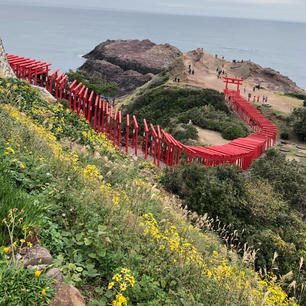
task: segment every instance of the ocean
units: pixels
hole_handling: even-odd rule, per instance
[[[98,44],[108,39],[149,39],[155,43],[170,43],[184,52],[192,49],[201,48],[206,52],[223,56],[228,60],[251,60],[265,67],[270,67],[289,77],[302,88],[306,89],[306,23],[299,23],[214,17],[190,16],[143,13],[117,10],[86,9],[31,6],[4,4],[0,3],[0,36],[8,53],[34,58],[52,63],[52,70],[58,68],[65,71],[79,67],[84,61],[82,56],[90,51]]]

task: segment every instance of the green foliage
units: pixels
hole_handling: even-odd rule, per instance
[[[67,72],[68,79],[70,83],[77,79],[78,83],[80,83],[80,82],[84,85],[90,90],[93,90],[96,94],[101,95],[112,97],[115,96],[118,90],[118,86],[114,83],[109,83],[102,77],[101,73],[100,73],[96,71],[91,75],[90,75],[85,71],[79,70],[75,71],[69,70],[68,74]]]
[[[287,162],[283,155],[274,150],[269,150],[265,155],[253,164],[248,176],[242,176],[241,170],[229,167],[205,168],[197,164],[193,164],[168,170],[162,181],[168,190],[179,195],[184,201],[188,208],[202,215],[206,214],[210,217],[222,221],[214,223],[214,227],[217,231],[221,227],[230,224],[232,230],[238,230],[241,234],[239,240],[240,244],[246,243],[257,250],[256,259],[256,268],[271,269],[276,267],[271,265],[275,251],[278,255],[276,262],[280,276],[293,270],[294,279],[299,279],[299,291],[305,278],[300,278],[301,272],[298,262],[300,257],[305,258],[306,254],[305,240],[306,236],[306,227],[300,214],[305,212],[305,197],[306,175],[305,168],[295,162]]]
[[[34,306],[41,305],[39,306],[49,305],[50,299],[54,293],[54,289],[51,288],[51,283],[50,279],[46,276],[42,274],[38,277],[35,276],[33,269],[18,268],[14,266],[9,266],[2,262],[0,264],[0,305],[15,306]],[[45,294],[41,293],[45,289]]]
[[[273,187],[275,192],[280,194],[284,200],[288,202],[292,208],[297,210],[301,213],[305,214],[306,201],[305,197],[306,175],[305,167],[295,161],[287,161],[284,154],[280,153],[274,149],[272,149],[266,152],[265,156],[253,162],[251,169],[252,175],[269,181],[269,182]]]
[[[280,134],[280,138],[284,140],[288,140],[289,138],[289,133],[287,132],[281,132]]]
[[[240,137],[247,135],[245,127],[240,124],[236,124],[237,118],[232,115],[229,110],[222,94],[210,89],[169,88],[165,86],[148,91],[129,104],[125,110],[126,113],[132,113],[136,115],[140,127],[144,126],[142,122],[144,118],[149,122],[160,125],[163,128],[169,128],[175,130],[180,123],[186,124],[191,120],[196,125],[200,127],[222,132],[222,123],[220,126],[220,121],[225,124],[229,124],[235,126],[233,133],[229,132],[225,135],[230,137],[234,133]],[[182,131],[178,130],[177,134],[178,140],[183,141],[190,139],[197,139],[197,135],[193,129],[189,136]]]
[[[88,126],[84,121],[77,122],[72,115],[56,105],[48,105],[42,101],[21,82],[15,85],[0,83],[0,111],[0,125],[8,129],[0,129],[0,138],[5,141],[12,137],[11,146],[15,152],[6,156],[12,160],[28,161],[25,165],[29,173],[39,172],[43,164],[50,178],[42,183],[34,179],[25,185],[25,190],[50,208],[45,214],[42,225],[40,239],[52,251],[55,258],[55,264],[63,270],[67,281],[83,288],[89,305],[115,305],[114,300],[119,298],[118,293],[109,289],[115,275],[125,266],[135,278],[135,286],[124,291],[125,297],[130,305],[205,305],[222,306],[230,301],[236,305],[249,305],[249,296],[258,296],[255,305],[260,305],[267,289],[256,280],[257,276],[241,262],[239,258],[224,255],[226,251],[212,232],[201,233],[192,227],[181,215],[174,202],[152,184],[156,179],[148,167],[134,163],[120,154],[104,139],[100,139],[93,133],[88,136],[89,130]],[[223,196],[242,197],[244,191],[241,187],[239,171],[232,173],[230,168],[219,170],[216,183],[222,189]],[[55,127],[59,118],[64,118],[63,130],[76,130],[71,138],[67,132],[57,131]],[[14,107],[5,105],[9,101],[26,115],[27,120]],[[197,173],[195,169],[193,184],[197,187]],[[236,205],[230,197],[227,200],[230,205]],[[271,290],[282,291],[273,285]],[[88,173],[89,166],[96,171]],[[81,145],[83,135],[86,146]],[[119,282],[113,287],[118,290]],[[20,146],[15,145],[16,138]],[[51,136],[56,135],[58,140]],[[16,180],[12,174],[11,179]]]
[[[1,169],[0,176],[0,220],[4,220],[7,217],[10,210],[16,208],[20,211],[24,211],[24,214],[22,216],[24,222],[16,222],[15,227],[15,232],[17,236],[23,235],[23,227],[27,227],[38,226],[41,222],[41,217],[44,210],[41,204],[36,200],[34,200],[30,197],[24,192],[17,188],[15,184],[11,180],[9,176],[3,174],[3,169]],[[2,221],[0,224],[0,244],[6,243],[9,238],[5,225]]]
[[[223,138],[230,140],[233,140],[240,137],[244,137],[247,136],[246,130],[241,127],[241,124],[240,126],[234,123],[228,123],[224,124],[221,124],[222,128],[222,132],[221,133]]]
[[[294,109],[289,119],[290,125],[292,126],[295,133],[300,140],[304,141],[306,138],[306,108],[304,107],[300,107],[302,108],[294,108]]]
[[[168,74],[164,73],[160,73],[156,78],[152,80],[148,86],[148,89],[152,89],[160,86],[167,82],[169,79],[169,78]]]
[[[302,94],[290,93],[286,93],[283,95],[290,97],[296,98],[302,100],[306,100],[306,95]]]

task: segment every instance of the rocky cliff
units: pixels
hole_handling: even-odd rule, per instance
[[[15,75],[10,66],[8,62],[7,58],[2,42],[1,38],[0,41],[0,77],[15,77]]]
[[[271,90],[287,93],[305,94],[305,91],[298,87],[295,82],[294,82],[286,76],[284,76],[271,68],[264,68],[257,64],[253,62],[249,61],[230,62],[220,58],[215,57],[210,54],[206,53],[199,49],[187,52],[184,54],[189,56],[196,62],[200,62],[206,67],[207,71],[211,70],[215,71],[217,68],[222,69],[229,75],[227,76],[232,76],[246,80],[262,86]]]
[[[168,44],[162,44],[158,45],[153,43],[149,40],[109,40],[98,45],[89,53],[84,56],[87,60],[79,69],[84,70],[91,74],[95,71],[99,72],[105,77],[107,81],[116,83],[119,88],[119,95],[123,95],[129,93],[136,88],[142,85],[148,81],[156,74],[168,68],[181,53],[177,48]]]

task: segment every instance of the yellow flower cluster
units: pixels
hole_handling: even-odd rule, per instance
[[[112,281],[108,284],[108,290],[116,290],[117,293],[115,297],[115,300],[112,302],[114,306],[127,306],[128,301],[126,297],[123,296],[122,292],[127,291],[125,290],[129,287],[134,287],[135,281],[135,280],[134,276],[130,274],[130,270],[126,268],[122,268],[120,273],[117,273],[112,277]]]
[[[103,191],[105,198],[111,199],[113,205],[118,207],[121,202],[125,202],[127,205],[129,202],[129,200],[127,194],[125,190],[118,191],[113,188],[112,187],[109,183],[101,185],[100,186],[100,190]]]
[[[83,170],[85,176],[88,177],[98,177],[99,175],[99,171],[96,167],[95,165],[87,165]]]
[[[143,215],[140,226],[144,227],[144,235],[150,237],[151,240],[158,244],[158,251],[168,250],[174,255],[173,262],[176,263],[178,259],[181,263],[194,265],[200,270],[202,274],[209,278],[213,279],[220,283],[231,293],[231,288],[236,288],[240,290],[241,294],[247,298],[251,297],[251,305],[263,305],[262,302],[266,297],[265,305],[274,306],[296,306],[294,300],[288,298],[286,294],[278,285],[274,284],[273,280],[260,280],[255,272],[249,271],[249,276],[236,265],[232,266],[229,265],[227,259],[223,259],[221,263],[216,265],[218,256],[218,252],[213,252],[213,259],[210,260],[211,268],[205,263],[203,255],[196,249],[194,245],[179,235],[175,226],[168,224],[165,225],[165,229],[161,229],[151,213]],[[267,292],[269,293],[267,297]]]
[[[212,272],[208,268],[203,259],[201,255],[192,244],[188,242],[185,238],[181,237],[177,231],[175,226],[169,225],[165,230],[161,230],[155,219],[151,213],[142,215],[144,221],[139,224],[144,227],[144,236],[150,236],[153,241],[158,242],[159,250],[168,249],[175,255],[173,261],[176,262],[176,259],[180,259],[181,262],[187,265],[187,264],[194,263],[201,267],[202,273],[210,278],[212,276]]]

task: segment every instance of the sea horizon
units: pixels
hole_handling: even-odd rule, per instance
[[[306,32],[304,28],[305,23],[299,22],[214,16],[190,15],[134,11],[122,9],[102,8],[67,8],[63,7],[27,4],[5,4],[0,4],[0,34],[7,52],[51,62],[53,70],[58,68],[64,71],[78,68],[84,62],[83,55],[89,52],[98,44],[108,39],[149,39],[156,44],[169,43],[184,52],[199,48],[203,48],[206,53],[217,54],[230,61],[234,59],[250,60],[262,66],[271,68],[290,78],[301,88],[306,89],[306,69],[305,52]],[[26,16],[26,20],[22,20],[21,16]],[[44,23],[44,28],[38,25]]]

